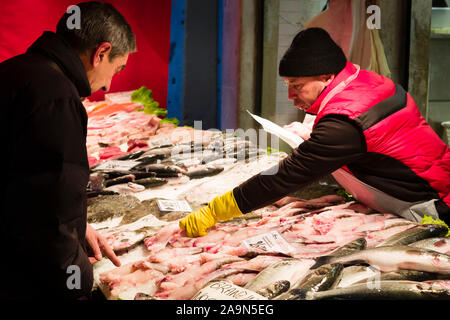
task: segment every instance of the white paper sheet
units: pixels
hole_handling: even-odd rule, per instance
[[[275,135],[284,141],[288,144],[293,148],[297,148],[300,144],[304,142],[302,138],[287,130],[268,120],[258,116],[254,115],[247,110],[247,111],[256,121],[262,125],[263,129],[267,132]]]

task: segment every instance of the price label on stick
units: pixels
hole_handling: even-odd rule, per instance
[[[192,212],[192,209],[189,204],[186,200],[157,200],[157,204],[161,212],[171,212],[175,211],[184,212]]]
[[[287,254],[293,250],[292,246],[276,231],[274,231],[267,233],[263,234],[244,240],[243,243],[247,248],[252,249],[256,249],[265,251],[270,252],[277,252]]]
[[[108,170],[115,171],[128,171],[139,164],[140,164],[140,162],[131,160],[111,160],[103,163],[95,167],[94,171],[110,171]]]

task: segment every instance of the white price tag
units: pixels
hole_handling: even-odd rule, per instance
[[[212,281],[195,294],[192,300],[266,300],[268,299],[252,291],[235,285],[229,282],[223,281]]]
[[[157,200],[157,204],[159,208],[160,211],[165,212],[179,211],[182,212],[192,212],[192,209],[189,204],[186,200]]]
[[[140,162],[132,160],[111,160],[103,163],[95,167],[94,171],[104,171],[108,170],[123,171],[128,171],[134,167],[140,164]]]
[[[267,233],[263,234],[244,240],[243,243],[247,248],[252,249],[256,249],[263,250],[269,252],[277,252],[287,254],[293,250],[292,246],[276,231],[274,231]]]

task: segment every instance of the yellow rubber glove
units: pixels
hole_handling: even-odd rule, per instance
[[[194,237],[203,236],[207,234],[209,228],[213,227],[217,222],[231,219],[238,216],[243,215],[237,204],[232,191],[228,192],[215,198],[205,207],[190,214],[181,220],[180,219],[179,225],[180,229],[185,230],[189,237]]]

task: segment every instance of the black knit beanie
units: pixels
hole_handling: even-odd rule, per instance
[[[345,67],[347,60],[341,48],[333,41],[328,32],[321,28],[309,28],[301,31],[296,35],[287,51],[285,53],[279,64],[279,75],[283,77],[301,77],[328,74],[337,74]]]

